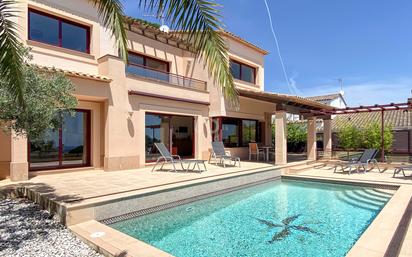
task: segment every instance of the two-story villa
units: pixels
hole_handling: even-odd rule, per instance
[[[20,3],[21,11],[18,23],[21,28],[20,38],[30,48],[34,63],[47,71],[53,67],[66,73],[75,85],[75,94],[79,102],[75,117],[66,117],[64,123],[60,129],[46,133],[42,141],[34,144],[25,138],[16,138],[12,135],[0,134],[0,176],[16,180],[27,179],[30,172],[84,167],[99,168],[110,171],[143,167],[159,157],[153,143],[161,141],[169,147],[171,152],[186,158],[208,159],[211,140],[222,140],[232,153],[246,158],[249,142],[253,141],[271,144],[271,117],[276,113],[276,163],[286,163],[286,111],[298,113],[302,110],[313,110],[327,108],[322,104],[298,97],[264,92],[264,59],[266,51],[228,32],[221,32],[229,48],[230,64],[240,96],[240,107],[235,110],[229,106],[209,75],[201,60],[196,58],[189,45],[171,33],[164,33],[156,28],[137,21],[128,23],[129,63],[125,64],[118,56],[118,52],[109,32],[103,27],[93,6],[86,0],[61,1],[53,0],[27,0]],[[308,158],[315,158],[312,151]],[[311,146],[316,147],[312,138]]]

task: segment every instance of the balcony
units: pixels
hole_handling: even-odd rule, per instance
[[[144,66],[133,64],[128,64],[126,67],[126,73],[129,74],[151,80],[159,82],[167,83],[172,85],[195,90],[200,91],[207,91],[207,86],[205,81],[203,81],[171,73],[161,71],[149,68]]]

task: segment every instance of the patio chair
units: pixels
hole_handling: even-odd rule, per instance
[[[374,149],[366,149],[358,159],[353,159],[349,162],[337,163],[334,168],[334,173],[335,173],[338,166],[340,166],[343,172],[345,172],[345,168],[349,168],[348,174],[351,174],[353,168],[356,168],[356,171],[359,172],[359,169],[362,167],[364,174],[367,171],[369,164],[372,164],[378,168],[379,172],[381,172],[377,161],[375,158],[378,152],[378,150]]]
[[[412,177],[412,175],[405,175],[405,171],[408,170],[412,170],[412,165],[403,165],[395,167],[393,175],[394,178],[396,174],[402,173],[404,177]]]
[[[262,155],[264,160],[266,159],[266,157],[264,149],[259,148],[257,143],[249,143],[249,161],[251,161],[253,155],[256,156],[256,160],[259,161],[259,156]]]
[[[240,168],[240,166],[241,166],[239,157],[231,156],[230,153],[227,153],[224,148],[223,142],[212,142],[212,151],[209,159],[209,163],[210,163],[212,158],[216,159],[215,160],[215,164],[217,164],[217,160],[219,160],[219,164],[222,164],[224,168],[225,166],[226,168],[226,164],[225,162],[226,160],[233,161],[234,161],[234,165],[235,167],[237,162]]]
[[[172,155],[163,143],[154,143],[154,144],[158,150],[161,155],[157,160],[151,171],[153,172],[158,164],[162,161],[162,164],[160,168],[161,171],[164,165],[164,164],[168,163],[172,164],[173,167],[174,168],[168,171],[173,171],[177,172],[176,168],[177,167],[175,166],[180,164],[181,168],[187,172],[190,168],[193,163],[193,167],[192,170],[194,170],[197,166],[200,173],[203,171],[207,171],[205,160],[182,160],[180,156],[178,155]],[[184,168],[183,164],[187,164],[188,165],[186,169]],[[200,164],[202,164],[204,168],[204,170],[201,169]]]

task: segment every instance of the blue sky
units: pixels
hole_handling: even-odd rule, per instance
[[[411,96],[412,82],[412,1],[404,0],[391,1],[383,0],[333,0],[267,0],[273,18],[288,76],[300,95],[307,96],[331,93],[339,91],[338,78],[343,78],[345,97],[350,105],[396,102],[404,102]],[[216,2],[223,4],[222,10],[226,29],[271,52],[265,59],[265,91],[291,93],[283,76],[273,37],[270,30],[269,20],[263,0],[224,0]],[[146,13],[138,9],[137,0],[123,0],[128,15],[151,20],[151,17],[142,17]]]

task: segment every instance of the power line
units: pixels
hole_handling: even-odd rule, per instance
[[[290,84],[290,81],[287,74],[283,59],[281,53],[277,37],[272,20],[271,14],[270,11],[268,4],[266,0],[264,0],[264,1],[268,15],[272,33],[274,38],[275,43],[280,61],[284,77],[291,93],[293,94],[297,94],[297,90]]]

